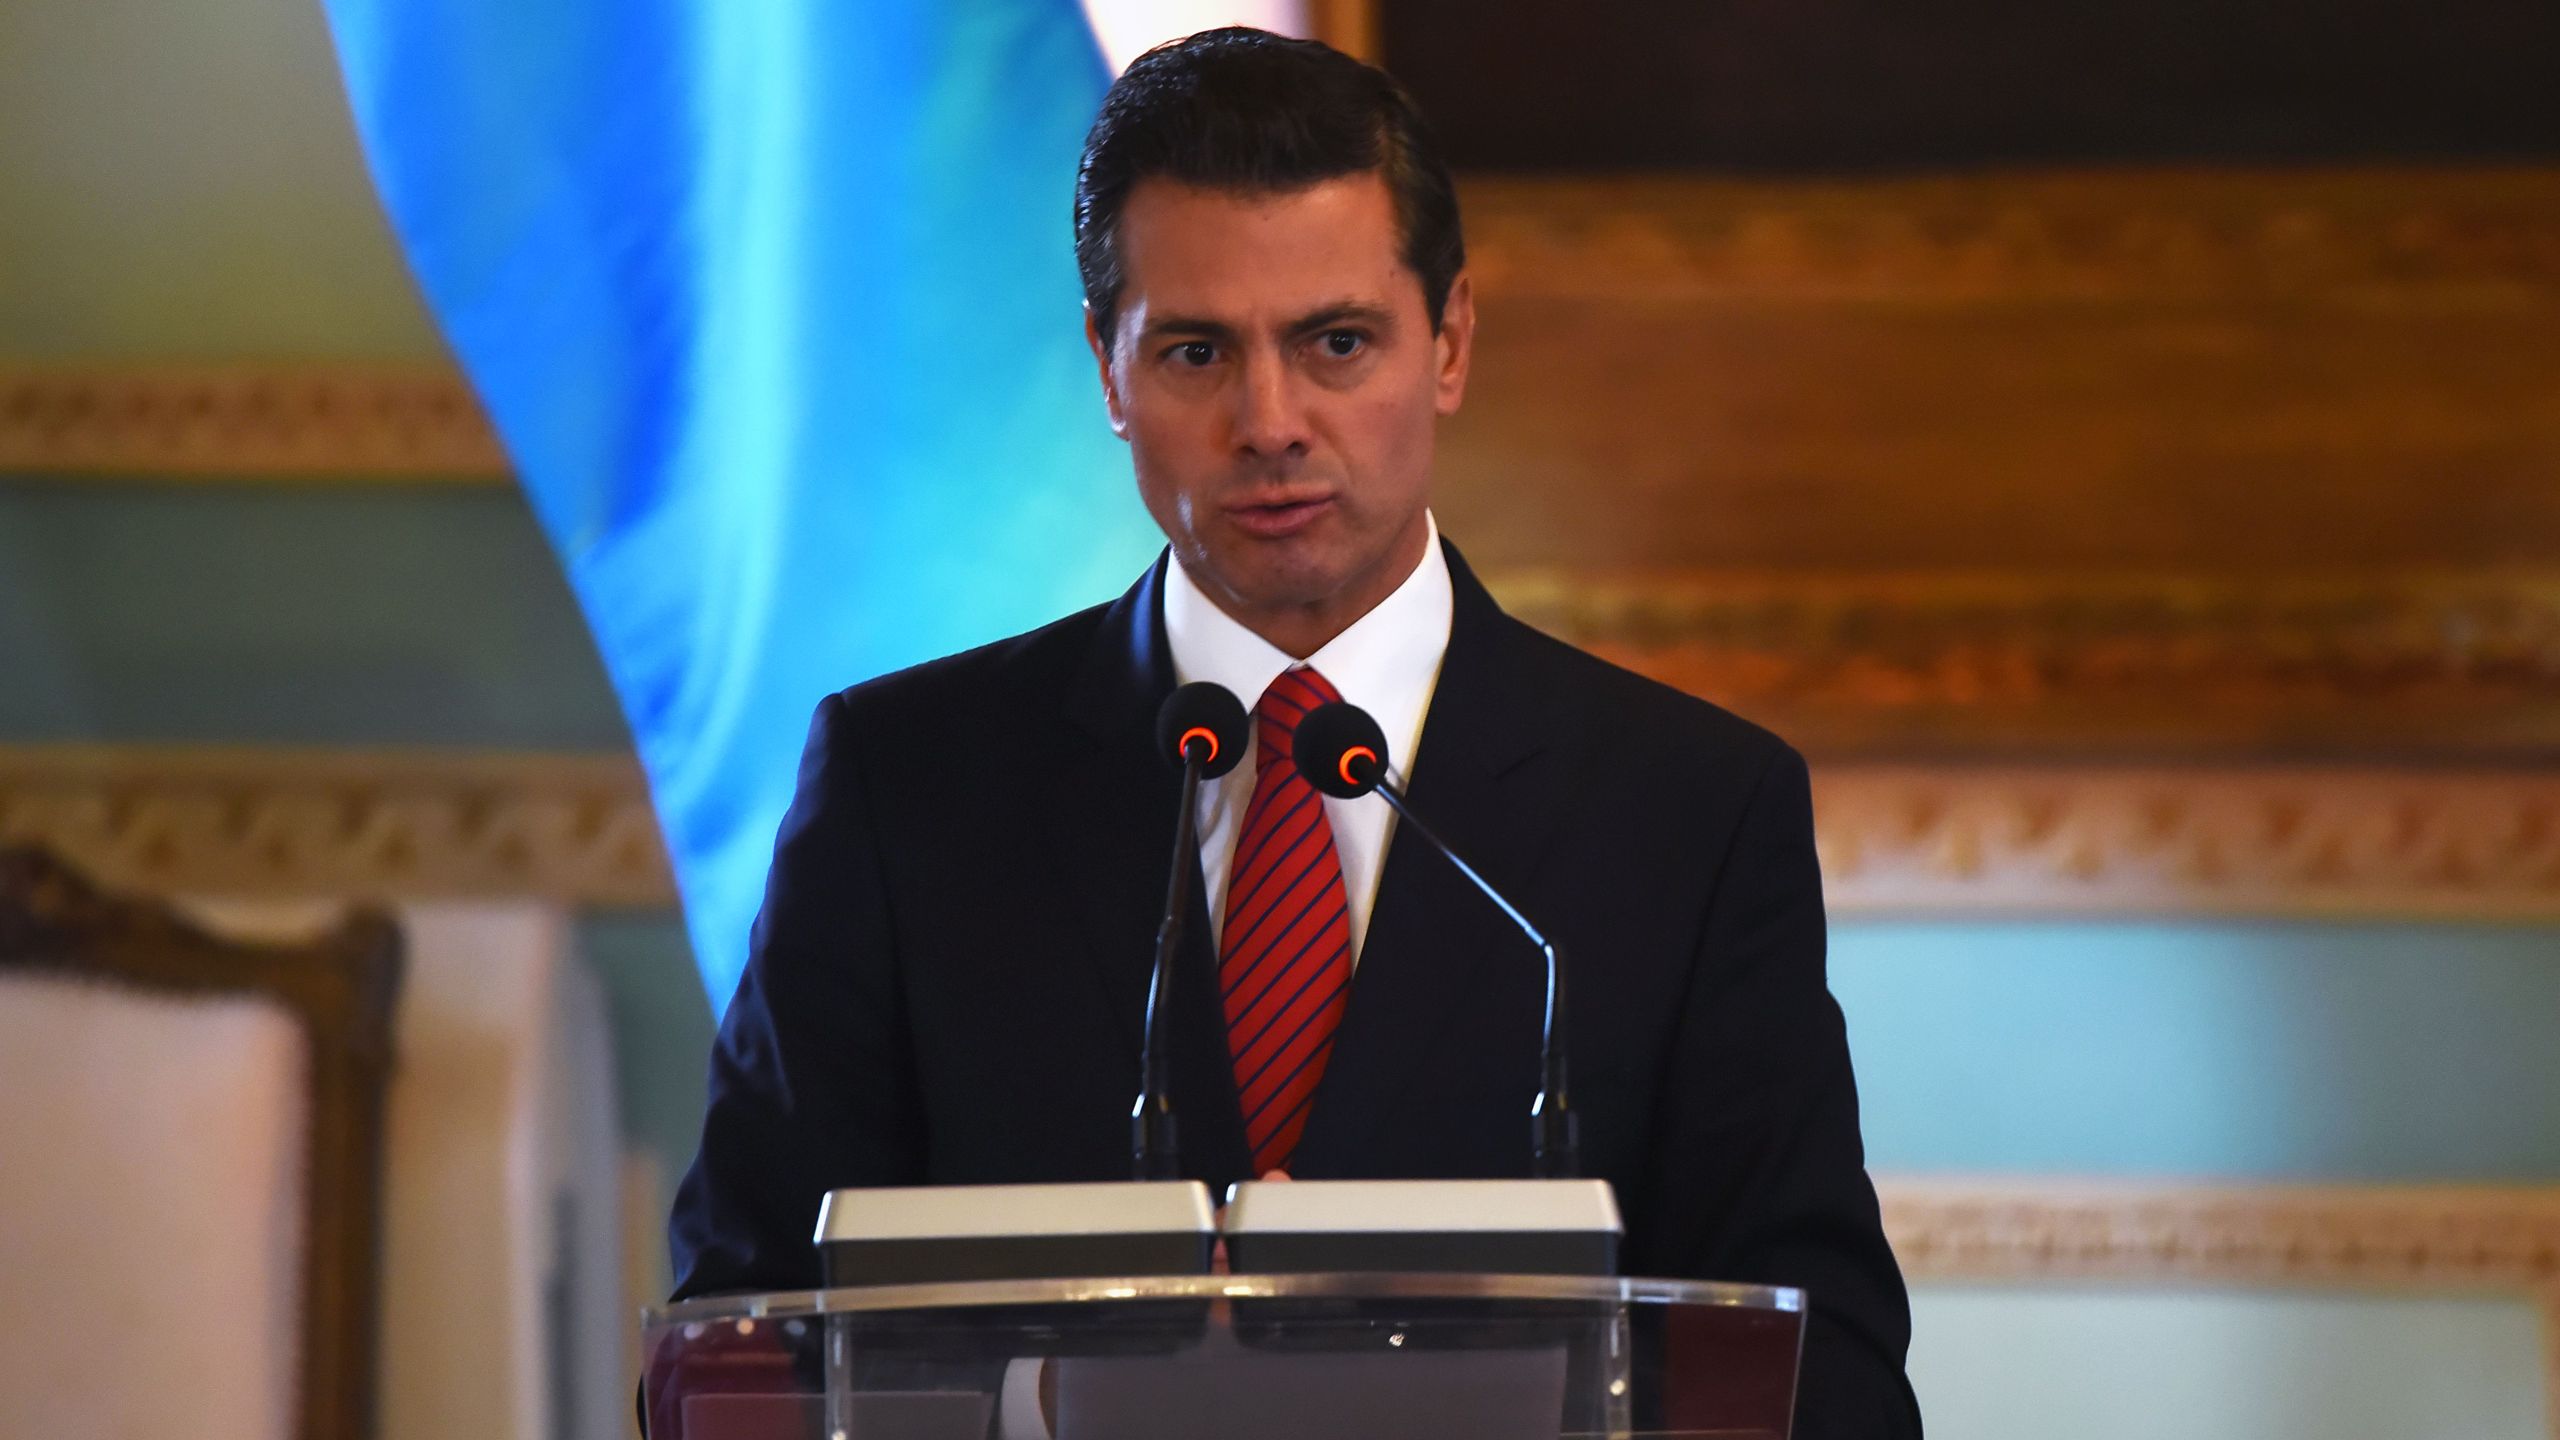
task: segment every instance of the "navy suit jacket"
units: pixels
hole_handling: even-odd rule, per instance
[[[816,1285],[812,1235],[820,1196],[843,1186],[1126,1180],[1142,1016],[1179,784],[1153,747],[1153,715],[1174,684],[1160,611],[1163,559],[1121,599],[1021,636],[830,695],[817,709],[742,980],[713,1051],[704,1137],[670,1222],[679,1295]],[[1825,928],[1804,761],[1777,737],[1714,706],[1602,662],[1505,616],[1451,548],[1454,622],[1410,784],[1414,809],[1557,940],[1573,970],[1570,1040],[1585,1173],[1613,1183],[1628,1227],[1621,1260],[1629,1273],[1801,1286],[1811,1297],[1796,1433],[1802,1437],[1918,1435],[1919,1419],[1904,1373],[1909,1307],[1865,1170],[1844,1023],[1824,981]],[[1534,950],[1432,850],[1393,840],[1344,1017],[1290,1170],[1301,1179],[1526,1176],[1544,971]],[[1184,1170],[1220,1193],[1249,1170],[1198,885],[1174,991],[1172,1071]]]

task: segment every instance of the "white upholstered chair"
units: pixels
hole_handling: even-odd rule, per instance
[[[379,914],[360,913],[310,944],[262,946],[215,939],[158,904],[106,897],[43,853],[0,849],[0,1436],[98,1440],[184,1435],[193,1440],[346,1440],[371,1428],[383,1107],[401,955],[397,930]]]

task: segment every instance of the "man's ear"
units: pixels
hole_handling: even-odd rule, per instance
[[[1108,341],[1101,334],[1091,305],[1084,306],[1084,334],[1097,365],[1105,402],[1108,421],[1114,434],[1125,440],[1127,436],[1127,425],[1122,402],[1111,363]]]
[[[1435,410],[1441,416],[1455,415],[1463,399],[1471,358],[1475,319],[1470,276],[1463,272],[1455,277],[1443,306],[1441,325],[1435,339],[1437,366],[1435,380]]]

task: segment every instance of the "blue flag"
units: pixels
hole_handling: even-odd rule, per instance
[[[1038,624],[1125,586],[1158,544],[1105,419],[1080,324],[1069,218],[1075,160],[1107,80],[1095,42],[1072,0],[326,0],[358,126],[379,190],[430,304],[490,412],[588,617],[647,769],[714,1006],[731,994],[810,712],[820,696],[857,680]]]

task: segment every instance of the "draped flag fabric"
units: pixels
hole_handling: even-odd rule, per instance
[[[811,709],[822,695],[860,679],[1040,623],[1125,586],[1157,545],[1107,426],[1082,332],[1069,226],[1074,160],[1107,80],[1092,32],[1068,0],[325,0],[365,152],[415,275],[500,432],[586,613],[646,766],[714,1006],[731,995]]]

